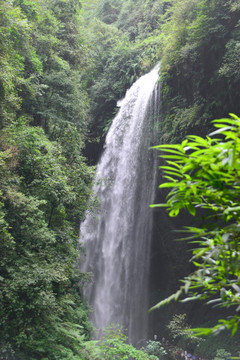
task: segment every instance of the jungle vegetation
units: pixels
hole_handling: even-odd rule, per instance
[[[232,310],[225,319],[220,319],[216,325],[209,329],[195,329],[199,336],[219,332],[225,328],[231,330],[233,335],[237,332],[240,320],[239,312],[240,306],[240,263],[239,216],[238,212],[240,208],[238,203],[239,154],[240,146],[239,142],[240,126],[240,119],[233,114],[231,119],[214,120],[214,125],[218,129],[205,138],[190,134],[181,144],[170,144],[160,145],[156,148],[165,153],[160,156],[166,160],[166,164],[161,166],[167,181],[161,184],[159,188],[170,188],[166,203],[152,206],[166,207],[171,217],[177,216],[182,209],[186,209],[193,216],[197,216],[198,209],[204,209],[204,220],[200,227],[187,227],[185,230],[193,246],[191,262],[195,265],[195,270],[185,278],[178,292],[156,305],[155,309],[174,299],[176,300],[184,294],[182,301],[203,300],[210,304]]]
[[[137,77],[146,72],[161,59],[161,84],[162,89],[159,143],[179,142],[188,134],[206,135],[212,127],[211,119],[227,116],[229,112],[240,115],[239,91],[240,87],[240,6],[237,0],[34,0],[0,0],[0,235],[0,359],[105,359],[112,343],[120,352],[115,356],[131,356],[137,359],[150,359],[153,354],[125,346],[124,335],[114,330],[107,334],[101,348],[91,341],[92,326],[88,319],[89,309],[82,296],[82,289],[89,276],[77,270],[84,251],[79,243],[79,224],[83,219],[87,206],[90,194],[95,165],[102,147],[105,135],[116,112],[116,102]]]

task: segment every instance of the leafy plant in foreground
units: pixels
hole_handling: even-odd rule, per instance
[[[240,243],[240,202],[240,118],[235,115],[231,114],[231,118],[215,120],[213,125],[218,129],[205,138],[197,136],[188,136],[181,144],[171,145],[162,145],[155,147],[166,154],[160,156],[166,160],[166,164],[161,167],[167,181],[158,187],[171,189],[165,204],[152,205],[152,207],[166,207],[170,216],[177,216],[181,209],[187,209],[191,215],[196,216],[198,209],[204,209],[206,215],[204,225],[200,227],[187,227],[186,230],[189,234],[189,239],[194,245],[191,261],[197,269],[183,279],[183,284],[177,292],[154,306],[152,310],[184,295],[184,302],[196,299],[200,299],[220,307],[230,308],[232,314],[219,321],[217,325],[210,329],[194,329],[199,334],[208,334],[222,330],[226,328],[232,330],[232,334],[236,333],[240,320],[240,255],[239,251]]]

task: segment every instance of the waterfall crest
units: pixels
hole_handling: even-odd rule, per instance
[[[93,309],[93,321],[96,329],[100,331],[110,324],[120,324],[127,330],[129,341],[136,345],[139,340],[147,338],[148,326],[148,285],[152,224],[152,211],[148,205],[154,201],[154,193],[156,186],[156,180],[157,162],[155,152],[148,148],[154,144],[154,123],[158,114],[159,94],[157,85],[159,66],[137,80],[127,92],[125,97],[121,102],[121,107],[112,124],[107,135],[104,151],[97,167],[94,191],[99,200],[99,206],[94,213],[88,213],[84,222],[81,226],[81,241],[86,245],[86,259],[83,270],[93,273],[93,282],[85,292]]]

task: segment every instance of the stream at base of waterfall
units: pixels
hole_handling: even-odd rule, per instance
[[[93,310],[92,315],[92,320],[96,330],[96,338],[100,336],[104,328],[110,324],[118,324],[127,330],[129,342],[136,345],[143,339],[147,339],[148,333],[148,311],[149,307],[148,292],[153,213],[149,206],[153,202],[156,189],[157,155],[150,147],[156,144],[157,129],[156,122],[159,112],[159,87],[157,83],[159,76],[159,66],[156,66],[151,72],[138,79],[126,93],[125,97],[119,105],[120,109],[111,126],[107,135],[103,153],[96,170],[96,175],[93,192],[97,199],[98,205],[94,212],[88,212],[80,230],[81,235],[80,240],[86,248],[86,257],[82,270],[86,272],[92,272],[93,280],[86,289],[85,294]]]

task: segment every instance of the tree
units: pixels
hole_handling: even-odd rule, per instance
[[[204,209],[205,219],[204,224],[200,227],[189,227],[185,229],[190,235],[188,239],[194,244],[191,261],[195,267],[195,271],[183,279],[184,285],[174,294],[156,305],[152,309],[158,308],[172,300],[177,300],[182,294],[184,302],[199,299],[216,306],[230,309],[230,315],[223,319],[219,320],[218,324],[209,329],[197,329],[198,334],[207,334],[227,328],[232,330],[232,334],[236,333],[240,320],[239,312],[240,308],[240,208],[239,204],[240,192],[240,118],[232,114],[230,119],[220,119],[213,122],[217,130],[205,138],[197,136],[188,136],[181,144],[171,145],[160,145],[155,148],[167,154],[161,155],[166,161],[166,165],[161,166],[167,181],[158,187],[171,189],[164,204],[152,205],[154,207],[166,207],[170,216],[177,216],[180,210],[186,209],[193,216],[198,215],[200,209]]]
[[[20,8],[13,6],[12,1],[6,0],[0,0],[0,69],[1,67],[0,76],[0,128],[10,124],[15,118],[17,111],[19,111],[21,104],[21,98],[19,95],[18,90],[20,86],[27,86],[27,82],[23,75],[25,57],[34,58],[34,53],[30,43],[30,35],[31,27],[24,15],[22,13]],[[32,63],[30,59],[28,63]],[[36,56],[35,59],[37,63]]]
[[[84,276],[75,266],[78,259],[78,246],[79,222],[85,210],[92,175],[78,152],[78,147],[74,144],[75,152],[70,150],[71,156],[67,151],[66,143],[64,152],[60,145],[48,139],[41,128],[28,126],[23,120],[19,120],[16,124],[1,133],[0,172],[1,185],[0,200],[0,214],[1,234],[0,247],[1,251],[0,270],[0,299],[1,303],[0,316],[1,331],[0,356],[9,344],[17,356],[29,356],[33,358],[64,359],[77,359],[83,346],[83,340],[89,338],[91,327],[87,318],[87,308],[82,299],[81,293]],[[70,132],[72,146],[75,142]],[[65,141],[69,140],[65,132]]]
[[[84,215],[92,181],[93,170],[88,167],[82,154],[86,125],[86,113],[88,105],[88,99],[81,76],[86,62],[87,53],[80,35],[80,1],[0,0],[0,69],[0,235],[0,249],[1,253],[0,266],[0,358],[8,359],[21,358],[75,359],[81,357],[80,353],[83,347],[83,341],[90,337],[91,327],[87,317],[88,309],[82,298],[82,287],[86,277],[76,267],[79,257],[79,223]]]

